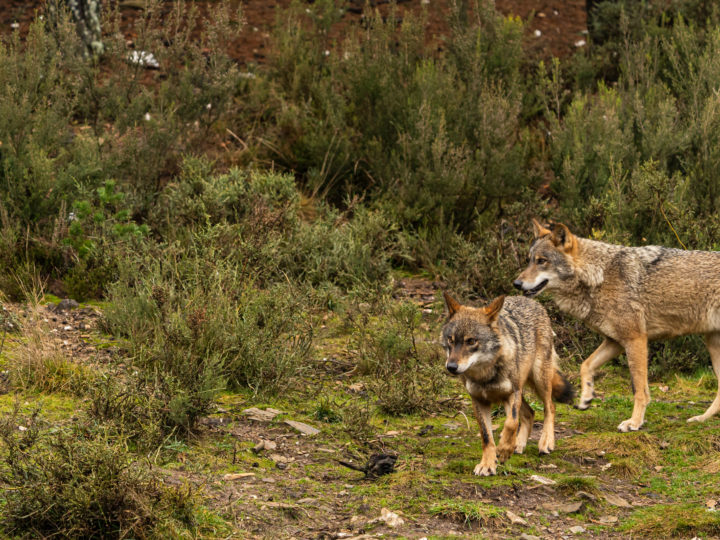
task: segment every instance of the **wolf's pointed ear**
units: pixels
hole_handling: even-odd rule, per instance
[[[491,323],[498,318],[499,313],[503,306],[506,296],[502,295],[493,300],[490,305],[484,308],[485,313],[488,318]]]
[[[461,304],[450,295],[447,291],[443,291],[444,298],[448,311],[448,316],[450,317],[454,315],[460,308]]]
[[[560,223],[555,223],[551,225],[551,240],[555,246],[560,248],[568,253],[574,250],[576,241],[575,237],[571,232],[568,227]]]
[[[551,233],[551,231],[540,224],[537,220],[533,218],[532,220],[533,226],[533,232],[536,239],[547,235]]]

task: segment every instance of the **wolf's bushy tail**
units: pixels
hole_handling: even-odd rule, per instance
[[[572,386],[563,374],[556,369],[552,379],[552,397],[556,402],[572,405],[574,401],[575,393]]]

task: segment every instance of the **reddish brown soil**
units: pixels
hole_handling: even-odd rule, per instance
[[[527,22],[526,31],[526,45],[528,50],[540,57],[567,56],[575,50],[577,41],[585,39],[586,17],[584,0],[496,0],[497,10],[506,15],[517,15]],[[241,38],[231,45],[230,54],[241,63],[255,62],[263,64],[267,55],[269,31],[276,21],[277,13],[291,4],[290,0],[245,0],[242,5],[246,24]],[[423,8],[428,10],[427,24],[428,34],[440,47],[443,35],[447,33],[446,16],[450,9],[451,0],[430,0],[426,7],[422,5],[421,0],[398,0],[398,15],[403,18],[409,11],[418,15]],[[38,11],[42,9],[45,2],[41,0],[6,0],[0,3],[0,35],[11,33],[13,24],[17,23],[22,33]],[[341,23],[331,34],[331,40],[340,38],[347,24],[357,24],[361,19],[360,8],[365,2],[355,0],[346,2],[348,8]],[[123,29],[128,37],[132,39],[132,23],[141,11],[131,6],[138,3],[126,1],[119,2]],[[202,14],[210,17],[217,0],[198,0],[192,3],[199,8]],[[388,0],[373,0],[370,4],[376,4],[379,11],[384,14],[389,10]],[[171,5],[171,1],[165,0],[164,4]]]

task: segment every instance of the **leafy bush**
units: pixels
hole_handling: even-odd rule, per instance
[[[2,531],[11,535],[36,534],[87,538],[131,535],[136,538],[150,538],[159,525],[166,527],[173,522],[179,531],[192,524],[192,500],[188,492],[164,487],[158,476],[146,465],[132,456],[115,434],[78,423],[66,428],[51,430],[43,426],[37,413],[27,418],[21,416],[16,406],[14,413],[6,416],[0,421],[0,478],[5,488],[4,503],[0,509]]]
[[[357,372],[370,376],[367,384],[370,391],[377,399],[377,404],[382,411],[394,415],[403,415],[436,408],[438,396],[446,380],[437,348],[417,341],[418,328],[422,320],[419,308],[414,304],[407,302],[389,308],[384,318],[372,320],[370,313],[360,306],[358,313],[348,313],[355,326],[351,341],[352,350],[357,350]]]

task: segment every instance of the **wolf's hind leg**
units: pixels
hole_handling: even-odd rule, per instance
[[[548,454],[554,450],[555,444],[554,424],[555,418],[555,404],[552,399],[552,387],[548,385],[548,386],[542,393],[541,398],[544,404],[544,418],[543,427],[538,446],[539,455]]]
[[[706,412],[701,415],[690,418],[687,422],[701,422],[706,420],[719,412],[720,412],[720,333],[717,332],[704,335],[706,346],[710,354],[713,370],[718,380],[718,391],[713,402],[706,411]]]
[[[523,397],[521,402],[520,417],[520,426],[518,431],[517,440],[515,448],[515,453],[522,454],[525,448],[531,433],[534,419],[534,411],[527,403]]]
[[[577,408],[583,410],[588,409],[594,396],[594,381],[595,371],[603,365],[617,356],[622,352],[622,346],[614,340],[606,337],[599,347],[581,364],[581,396]]]
[[[498,446],[498,459],[503,464],[512,454],[516,449],[518,434],[518,428],[520,424],[519,418],[521,410],[522,396],[522,389],[516,389],[509,397],[504,405],[506,413],[506,418]]]

